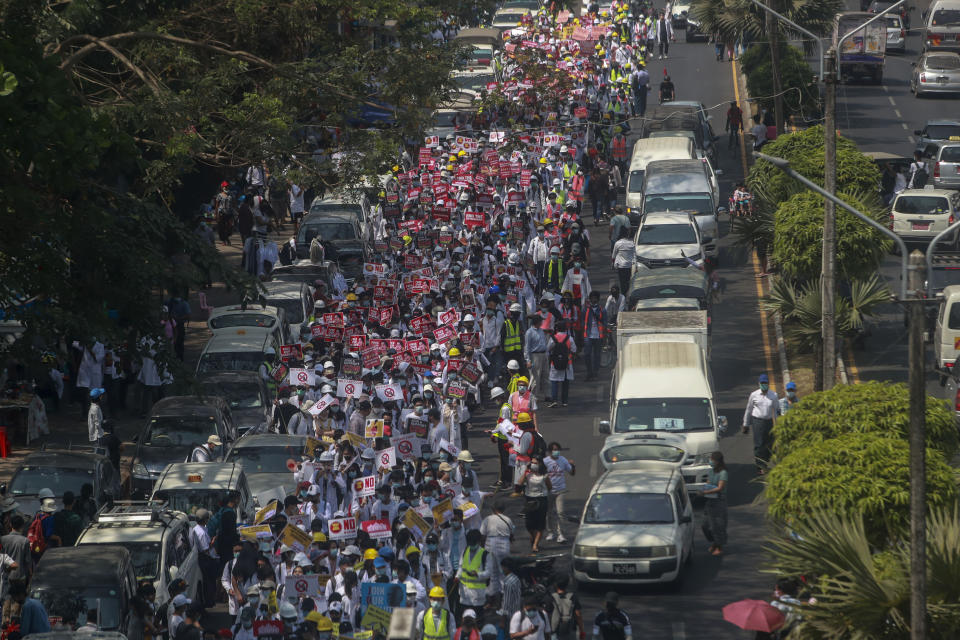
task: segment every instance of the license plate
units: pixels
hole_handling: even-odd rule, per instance
[[[912,223],[911,228],[915,231],[925,231],[930,229],[930,223]]]
[[[938,77],[937,81],[938,81],[939,84],[947,84],[948,80],[948,78],[946,77]]]
[[[633,575],[637,573],[637,568],[635,564],[631,563],[613,563],[613,574],[618,575]]]

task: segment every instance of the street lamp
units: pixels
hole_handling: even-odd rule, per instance
[[[850,206],[831,193],[792,169],[787,160],[754,151],[754,156],[767,161],[830,202],[840,206],[894,240],[901,253],[901,293],[899,301],[908,306],[909,348],[909,440],[911,485],[910,500],[910,524],[911,640],[926,640],[926,597],[925,532],[926,501],[925,420],[926,398],[924,367],[924,304],[926,299],[922,294],[920,275],[923,270],[924,256],[917,250],[908,256],[905,242],[889,229]],[[926,256],[927,294],[930,287],[932,267],[932,253],[937,243],[953,229],[960,228],[960,222],[956,222],[935,237],[928,247]]]

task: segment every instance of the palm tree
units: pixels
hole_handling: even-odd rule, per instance
[[[773,76],[775,113],[778,133],[783,133],[783,117],[781,67],[779,59],[781,39],[803,39],[804,49],[809,52],[813,47],[813,43],[789,26],[754,4],[751,0],[693,0],[691,12],[701,23],[705,33],[718,34],[725,42],[735,42],[745,36],[754,41],[769,43]],[[820,36],[826,36],[831,32],[833,17],[843,9],[843,0],[766,0],[766,4],[779,13],[804,28]]]
[[[767,311],[780,313],[787,335],[803,348],[814,351],[817,363],[822,360],[821,324],[822,320],[822,288],[819,280],[798,285],[783,278],[776,278],[772,284],[770,295],[761,302]],[[835,314],[836,332],[838,336],[852,337],[863,331],[865,318],[874,314],[877,306],[889,301],[890,293],[886,284],[875,274],[865,280],[855,280],[850,283],[850,298],[837,296],[835,300]],[[815,367],[815,389],[823,389],[822,367]]]
[[[847,518],[821,512],[791,526],[792,534],[770,540],[771,563],[765,571],[781,576],[807,576],[817,599],[798,608],[801,620],[788,638],[852,640],[857,639],[905,640],[910,637],[909,623],[910,601],[910,552],[907,540],[894,541],[888,548],[876,549],[871,546],[862,519],[858,517]],[[960,517],[954,508],[935,510],[927,516],[926,558],[929,638],[953,638],[960,627]]]

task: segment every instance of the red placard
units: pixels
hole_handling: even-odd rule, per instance
[[[377,350],[371,347],[369,347],[361,352],[361,360],[364,368],[373,369],[380,365],[380,358]]]
[[[476,348],[480,346],[480,340],[478,332],[470,332],[466,333],[460,333],[459,336],[461,343],[465,346],[472,346]]]
[[[419,268],[421,264],[421,260],[420,256],[412,255],[404,255],[404,269],[415,269]]]
[[[287,362],[292,359],[301,360],[303,359],[302,346],[299,344],[280,345],[280,355],[282,361]]]
[[[458,358],[450,358],[447,363],[448,370],[452,372],[458,372],[462,369],[464,365],[464,361]]]
[[[468,227],[481,227],[485,226],[485,214],[481,211],[466,211],[464,214],[464,225]]]
[[[441,325],[453,325],[460,321],[460,313],[456,309],[452,308],[438,314],[438,320]]]
[[[392,532],[390,521],[387,519],[378,519],[374,520],[369,520],[361,522],[361,528],[373,539],[384,539],[391,538]]]
[[[405,340],[394,338],[387,339],[389,349],[392,349],[399,353],[406,349],[406,345]]]
[[[357,334],[349,336],[348,341],[349,350],[352,351],[358,352],[362,351],[365,347],[367,340],[367,336],[363,334]]]
[[[410,326],[413,331],[419,335],[422,335],[433,330],[435,325],[431,316],[418,316],[410,320]]]
[[[437,342],[443,344],[453,339],[457,335],[455,329],[449,326],[439,326],[434,331],[434,336]]]
[[[415,356],[419,355],[419,354],[428,352],[428,343],[426,339],[417,339],[413,340],[407,340],[405,346],[406,351]]]
[[[323,315],[323,325],[330,327],[343,327],[345,323],[344,322],[344,317],[342,313],[327,313]]]
[[[393,307],[382,307],[377,310],[379,314],[379,320],[380,324],[385,326],[391,321],[393,314]]]
[[[378,355],[382,355],[386,353],[389,348],[388,341],[385,339],[373,338],[369,340],[370,346],[375,349]]]
[[[375,286],[373,296],[374,300],[381,301],[392,301],[394,297],[394,291],[393,287],[385,286]]]
[[[311,326],[311,334],[312,338],[322,337],[324,330],[324,326],[321,324],[315,324]]]

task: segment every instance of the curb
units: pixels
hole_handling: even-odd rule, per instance
[[[775,335],[782,380],[785,389],[787,384],[792,380],[790,372],[782,326],[782,319],[779,312],[774,312],[773,317],[774,331]],[[738,63],[737,65],[739,89],[745,101],[749,102],[750,98],[747,89],[746,77]],[[773,276],[769,275],[765,278],[768,291],[772,290],[773,280]],[[752,113],[754,104],[750,103]]]

